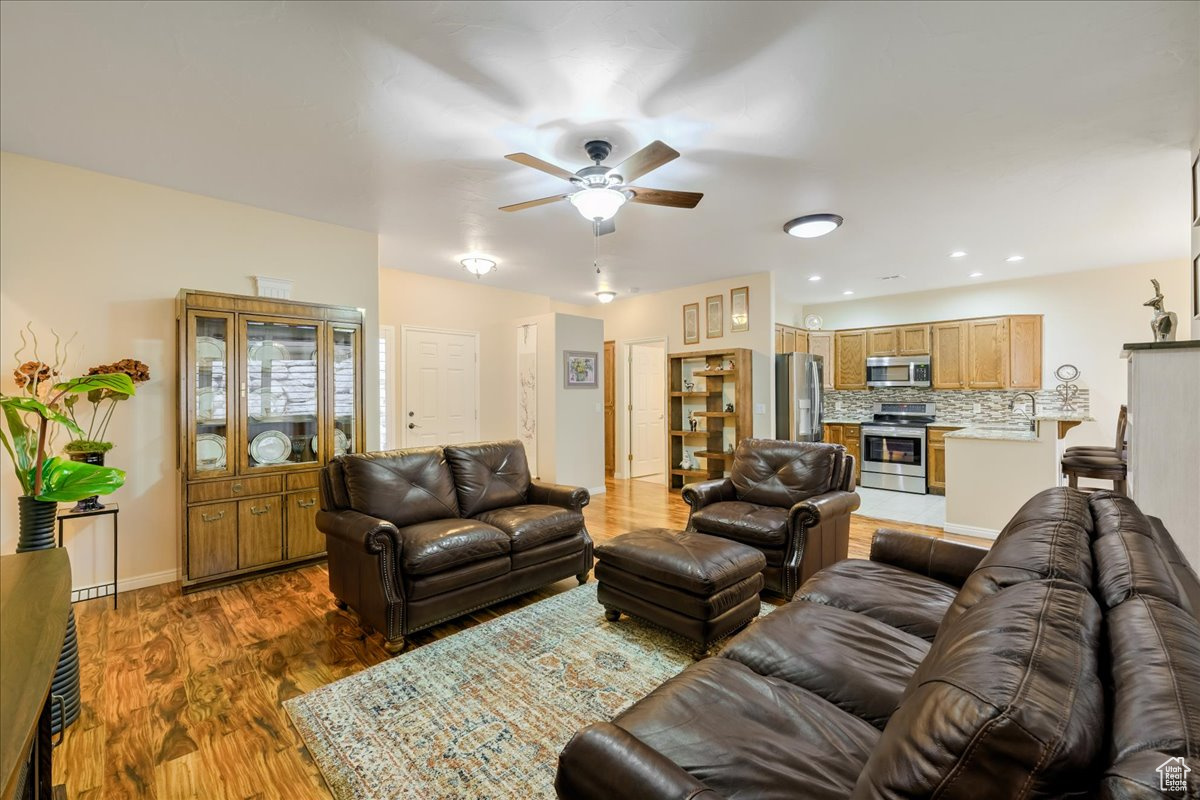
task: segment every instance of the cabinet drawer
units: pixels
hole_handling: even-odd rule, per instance
[[[294,473],[286,475],[286,491],[295,491],[309,489],[317,489],[319,485],[320,473],[319,469],[310,471]]]
[[[282,560],[283,519],[280,495],[238,501],[237,505],[238,525],[238,567],[242,569]]]
[[[271,493],[279,493],[282,489],[281,476],[275,475],[191,484],[188,488],[188,502],[193,503],[219,500]]]
[[[193,507],[188,510],[187,541],[187,577],[192,580],[235,570],[238,566],[238,512],[237,503],[229,502]]]
[[[325,535],[317,529],[315,519],[319,506],[318,492],[313,490],[284,494],[286,541],[286,559],[292,559],[315,555],[326,551]]]

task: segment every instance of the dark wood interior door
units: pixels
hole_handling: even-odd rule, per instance
[[[607,477],[612,477],[615,470],[615,449],[616,433],[615,428],[616,368],[615,341],[605,341],[604,346],[604,426],[605,470]]]

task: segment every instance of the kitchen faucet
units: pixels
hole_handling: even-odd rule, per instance
[[[1029,398],[1030,411],[1026,415],[1028,418],[1031,431],[1036,431],[1036,422],[1035,418],[1037,413],[1036,398],[1031,392],[1026,391],[1019,392],[1014,395],[1010,404],[1010,411],[1016,411],[1017,399],[1024,395]]]

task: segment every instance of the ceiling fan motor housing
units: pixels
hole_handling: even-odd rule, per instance
[[[608,141],[596,139],[586,142],[584,146],[588,157],[598,164],[608,158],[612,150],[612,146]]]

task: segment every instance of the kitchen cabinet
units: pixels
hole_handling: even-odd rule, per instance
[[[1002,389],[1008,387],[1009,365],[1009,322],[1007,317],[996,317],[970,320],[966,322],[967,329],[968,367],[967,386],[972,389]]]
[[[834,383],[836,389],[866,389],[866,358],[867,338],[866,331],[860,330],[836,331],[835,336],[835,372]]]
[[[867,330],[867,357],[890,356],[898,356],[899,346],[898,330],[894,328],[879,328]]]
[[[945,446],[944,437],[947,432],[961,429],[956,426],[930,426],[927,430],[927,489],[930,494],[945,495],[946,472],[945,467]]]
[[[1042,348],[1043,336],[1041,315],[1021,315],[1009,317],[1009,373],[1008,388],[1037,390],[1042,388]]]
[[[932,389],[963,389],[967,387],[967,333],[965,323],[960,322],[934,323],[931,330]]]
[[[902,356],[911,355],[926,355],[931,353],[930,344],[930,325],[910,325],[897,328],[898,354]]]
[[[778,323],[775,327],[775,353],[780,354],[799,352],[807,352],[808,340],[807,330]]]
[[[855,458],[855,480],[858,481],[861,471],[861,425],[856,423],[832,423],[824,425],[823,439],[827,443],[843,445],[847,452]]]
[[[834,350],[834,337],[832,332],[816,331],[808,331],[807,336],[807,342],[808,352],[814,355],[822,357],[823,361],[823,388],[827,390],[834,390],[834,373],[835,369]]]

